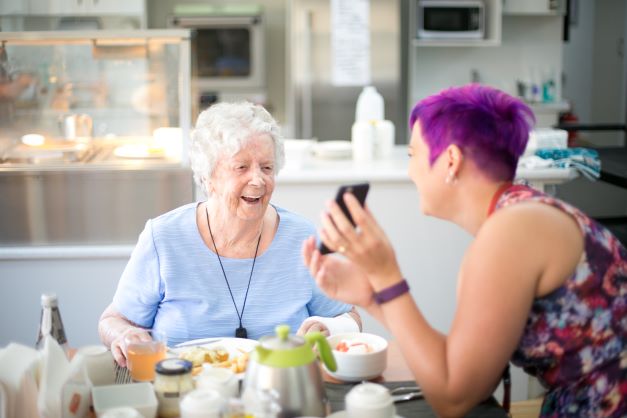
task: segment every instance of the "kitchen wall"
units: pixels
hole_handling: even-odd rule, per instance
[[[627,38],[627,3],[623,0],[605,0],[587,1],[579,0],[577,17],[570,27],[570,40],[563,45],[564,84],[563,89],[564,96],[571,99],[573,110],[581,123],[626,123],[627,87],[627,60],[624,43]],[[627,215],[627,190],[601,182],[592,182],[583,178],[557,187],[557,196],[570,202],[595,217],[614,217]],[[625,134],[620,132],[582,132],[578,136],[591,143],[602,146],[623,144]]]
[[[280,124],[284,125],[286,120],[285,95],[286,80],[285,23],[288,0],[212,0],[147,0],[148,28],[166,28],[167,20],[172,13],[175,6],[179,4],[222,4],[226,3],[233,4],[242,3],[247,4],[254,3],[259,4],[263,7],[266,27],[266,74],[268,93],[268,103],[267,107]]]
[[[625,40],[627,32],[627,3],[623,0],[581,1],[577,2],[579,8],[576,19],[570,26],[570,40],[563,45],[564,95],[571,100],[574,112],[581,122],[594,123],[625,123],[627,68],[625,62]],[[596,145],[622,145],[624,133],[615,132],[583,132],[580,134]]]
[[[410,105],[427,96],[452,85],[462,85],[472,81],[472,72],[476,70],[480,82],[492,85],[512,94],[516,94],[516,80],[528,79],[532,70],[540,73],[552,70],[561,71],[562,51],[561,35],[562,27],[562,18],[553,16],[502,16],[502,37],[500,46],[454,47],[416,47],[413,65],[414,70],[410,77],[414,80],[410,96]]]

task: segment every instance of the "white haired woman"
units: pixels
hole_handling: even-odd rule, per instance
[[[277,123],[263,107],[249,103],[219,103],[201,113],[192,136],[190,156],[195,181],[208,197],[206,201],[187,204],[147,222],[121,278],[112,303],[101,316],[99,330],[102,341],[109,346],[117,362],[124,367],[126,363],[125,334],[138,327],[158,329],[167,335],[169,345],[200,338],[236,336],[255,339],[274,332],[275,325],[286,323],[301,334],[311,331],[360,330],[360,317],[351,306],[328,298],[318,288],[299,256],[300,242],[315,231],[314,225],[300,216],[270,204],[277,174],[284,162],[284,150]]]

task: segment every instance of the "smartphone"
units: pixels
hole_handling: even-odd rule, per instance
[[[369,183],[359,183],[361,184],[344,185],[340,186],[335,197],[335,201],[339,206],[344,214],[346,216],[354,227],[355,223],[344,201],[343,196],[345,193],[350,192],[355,196],[362,206],[364,205],[369,188]],[[320,241],[319,250],[321,254],[328,254],[334,252],[326,247],[322,241]]]

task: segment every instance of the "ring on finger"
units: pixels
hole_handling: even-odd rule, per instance
[[[341,253],[345,253],[346,249],[347,248],[343,245],[341,245],[338,247],[338,251]]]

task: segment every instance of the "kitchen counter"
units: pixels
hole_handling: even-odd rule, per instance
[[[323,159],[312,157],[299,166],[287,165],[279,174],[277,178],[277,184],[312,183],[326,183],[369,181],[386,182],[410,181],[407,171],[408,161],[407,146],[399,145],[394,148],[391,159],[385,160],[376,160],[366,163],[356,162],[351,159]],[[534,187],[544,190],[545,186],[558,184],[575,179],[578,175],[575,169],[569,168],[553,168],[531,169],[522,168],[517,171],[516,179],[527,181]]]

